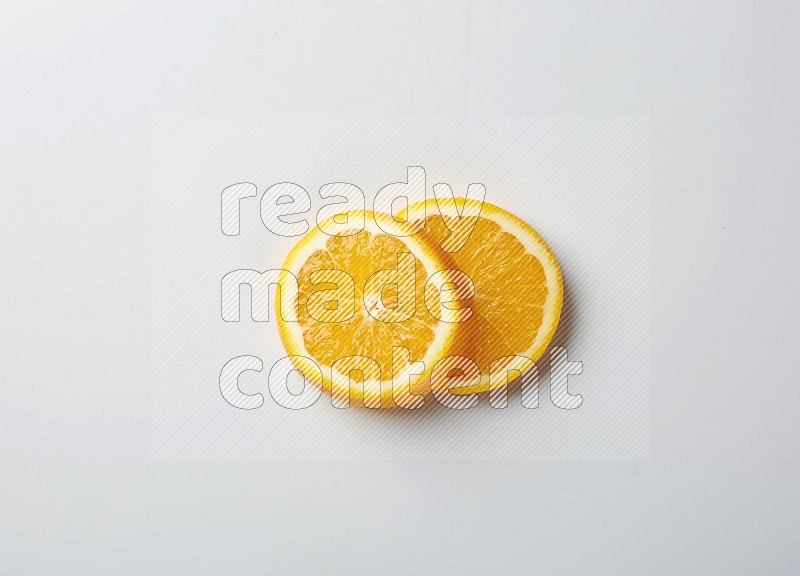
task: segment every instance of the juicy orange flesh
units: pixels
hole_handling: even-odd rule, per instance
[[[465,356],[476,362],[484,375],[488,374],[491,362],[501,357],[524,353],[533,344],[543,319],[543,307],[548,295],[545,271],[539,259],[526,251],[522,243],[514,236],[504,231],[493,221],[478,217],[474,229],[466,242],[458,251],[448,254],[454,266],[469,276],[475,287],[475,295],[465,302],[472,308],[473,316],[459,325],[453,348],[450,353]],[[429,215],[426,221],[426,231],[434,241],[441,241],[448,233],[441,215]],[[452,227],[450,217],[444,217]]]
[[[374,272],[398,267],[398,254],[412,252],[400,239],[389,235],[362,231],[354,235],[330,237],[324,248],[311,253],[298,274],[298,316],[306,349],[316,361],[330,367],[339,359],[355,356],[364,356],[374,359],[380,367],[380,377],[385,380],[391,380],[393,370],[401,370],[408,362],[401,361],[392,366],[392,346],[405,346],[410,352],[408,360],[420,360],[434,340],[434,331],[437,321],[426,309],[424,292],[427,278],[430,273],[417,258],[414,271],[414,313],[409,319],[397,322],[383,322],[371,317],[365,306],[381,297],[386,308],[394,308],[398,301],[397,285],[389,284],[378,294],[364,294],[365,283]],[[330,273],[320,272],[315,277],[316,283],[309,277],[316,270],[341,270],[353,279],[354,291],[345,290],[345,285],[350,286],[349,282],[323,281],[329,279]],[[357,370],[351,375],[355,379],[363,378],[356,360],[338,364],[344,371]],[[438,290],[432,287],[427,292],[428,305],[438,306]],[[331,298],[308,297],[322,290],[329,291]],[[341,308],[345,311],[337,316],[330,313]],[[355,296],[355,307],[345,301],[348,297],[352,301]],[[337,295],[343,298],[337,302],[331,302]],[[319,321],[332,316],[335,321]]]

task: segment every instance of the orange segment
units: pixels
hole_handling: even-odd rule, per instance
[[[469,357],[478,364],[482,374],[480,383],[461,387],[453,393],[468,393],[488,390],[491,364],[498,359],[511,356],[520,356],[525,358],[494,364],[495,373],[509,369],[508,382],[517,377],[544,353],[556,329],[563,300],[563,287],[561,271],[553,253],[536,231],[523,221],[499,207],[484,202],[478,217],[460,219],[454,206],[442,214],[435,199],[408,208],[408,221],[425,220],[424,234],[430,244],[440,246],[452,229],[464,242],[461,248],[451,253],[440,252],[450,266],[467,274],[474,284],[476,294],[466,302],[474,311],[470,318],[458,324],[453,346],[447,353]],[[460,210],[468,200],[461,198],[455,201]]]
[[[316,227],[309,231],[290,252],[283,267],[282,284],[289,281],[288,272],[297,278],[297,288],[291,299],[298,312],[298,322],[286,322],[278,315],[279,329],[284,345],[291,356],[304,356],[314,361],[322,370],[322,381],[313,381],[313,369],[306,374],[314,383],[337,398],[346,399],[349,391],[351,403],[387,407],[414,401],[414,397],[428,392],[430,371],[436,360],[445,355],[452,343],[455,329],[454,325],[438,321],[429,311],[440,304],[440,291],[425,283],[431,274],[446,267],[436,251],[415,236],[395,237],[387,234],[374,222],[387,216],[366,213],[364,229],[347,236],[329,236]],[[405,386],[392,393],[392,377]],[[409,353],[396,354],[395,347],[404,347]],[[424,362],[424,371],[420,371],[412,362]],[[294,365],[303,370],[303,361],[297,360]]]

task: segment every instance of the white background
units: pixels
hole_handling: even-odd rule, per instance
[[[4,3],[0,17],[0,172],[5,208],[1,233],[4,250],[0,506],[0,572],[10,574],[395,574],[424,573],[673,574],[793,574],[798,562],[798,424],[797,295],[800,91],[796,68],[798,5],[790,2],[473,3],[219,3],[215,8],[156,3]],[[149,129],[152,116],[163,114],[535,115],[546,114],[639,114],[652,116],[652,458],[641,462],[455,462],[319,463],[153,461],[150,457],[148,298]]]

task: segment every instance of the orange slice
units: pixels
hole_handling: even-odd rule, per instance
[[[365,212],[350,212],[351,221],[364,222],[364,229],[342,230],[337,216],[311,229],[288,254],[281,275],[281,293],[275,298],[297,310],[297,321],[285,321],[280,313],[277,320],[282,341],[294,364],[306,378],[331,395],[336,406],[363,405],[374,407],[416,406],[422,404],[422,395],[428,392],[431,367],[452,345],[456,325],[440,321],[430,312],[438,310],[441,298],[439,288],[427,280],[446,267],[436,248],[426,244],[419,235],[400,237],[387,234],[384,230],[398,230],[398,225],[387,216]],[[335,221],[342,235],[333,236],[324,232]],[[400,230],[412,235],[414,230],[401,226]],[[447,271],[437,276],[447,282]]]
[[[470,306],[473,315],[459,324],[453,346],[447,353],[472,359],[480,368],[480,376],[465,377],[450,390],[454,395],[485,391],[496,385],[502,385],[518,377],[543,355],[555,332],[563,303],[562,275],[557,260],[545,242],[531,226],[508,212],[494,205],[459,198],[454,202],[444,202],[443,214],[435,199],[419,203],[408,208],[408,223],[425,219],[424,234],[430,244],[442,245],[461,248],[448,254],[440,250],[448,265],[465,273],[474,284],[474,295],[460,304]],[[480,209],[479,216],[462,216],[465,203]],[[459,373],[455,373],[449,376],[458,379]]]

